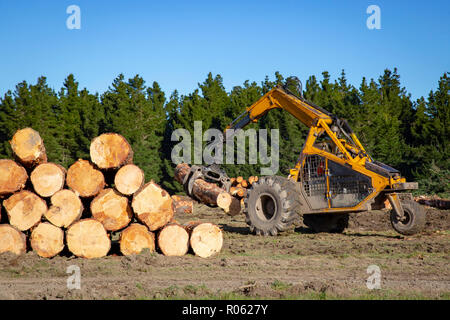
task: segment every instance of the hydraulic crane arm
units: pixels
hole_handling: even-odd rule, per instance
[[[372,162],[372,160],[365,150],[348,124],[346,120],[340,119],[338,117],[306,100],[293,94],[286,87],[278,86],[268,92],[261,98],[245,110],[241,115],[228,125],[224,132],[228,129],[240,129],[252,122],[256,122],[269,111],[277,108],[286,110],[298,120],[311,129],[310,133],[316,137],[326,132],[345,157],[350,160],[359,160],[363,159]]]
[[[326,123],[330,124],[333,122],[331,114],[324,110],[307,102],[288,92],[279,85],[271,90],[256,102],[245,110],[242,114],[229,125],[226,129],[238,129],[242,128],[251,122],[255,122],[272,109],[279,108],[287,111],[304,124],[309,127],[315,126],[320,118]]]

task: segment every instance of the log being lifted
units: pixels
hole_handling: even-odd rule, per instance
[[[92,201],[90,207],[93,218],[102,223],[107,231],[116,231],[125,228],[131,221],[133,214],[127,198],[115,190],[110,188],[108,188],[101,191]]]
[[[16,193],[3,202],[5,208],[9,219],[9,223],[17,228],[21,231],[27,230],[38,224],[41,220],[42,216],[46,213],[47,209],[46,202],[34,193],[29,191],[23,190],[23,191]]]
[[[194,204],[193,200],[187,197],[183,197],[178,195],[173,195],[172,197],[174,205],[175,214],[193,214],[193,204]]]
[[[211,223],[193,222],[188,222],[185,226],[186,230],[190,233],[190,245],[195,254],[198,256],[205,258],[209,257],[217,253],[221,250],[223,243],[223,234],[221,230],[218,226]]]
[[[17,255],[26,254],[26,238],[25,234],[21,232],[16,228],[8,224],[0,224],[0,253],[11,252]]]
[[[134,194],[132,202],[132,207],[137,219],[148,227],[150,231],[156,231],[164,226],[172,219],[174,214],[173,201],[169,194],[157,184],[151,181],[145,185],[141,190]]]
[[[105,133],[93,139],[90,146],[90,155],[92,162],[96,164],[101,169],[113,169],[121,167],[121,166],[132,162],[133,158],[133,152],[131,146],[124,137],[116,133]]]
[[[45,148],[43,140],[40,136],[38,132],[31,128],[25,128],[17,131],[14,135],[10,143],[14,155],[18,161],[26,167],[30,168],[38,164],[47,162],[47,157]]]
[[[51,197],[51,206],[44,215],[46,219],[54,225],[58,227],[62,227],[67,228],[74,222],[80,219],[83,211],[83,205],[79,197],[71,190],[64,189],[57,192]]]
[[[155,237],[153,233],[149,231],[147,227],[143,225],[137,223],[133,223],[121,232],[120,239],[120,250],[123,255],[127,255],[138,254],[142,252],[142,250],[147,249],[151,252],[155,252]]]
[[[19,164],[12,160],[6,159],[2,159],[0,162],[0,196],[8,195],[18,191],[24,188],[28,177],[26,170]]]
[[[236,215],[240,212],[241,208],[239,200],[232,196],[227,192],[216,185],[212,183],[207,182],[201,179],[196,179],[193,184],[192,194],[203,203],[210,205],[218,206],[231,216]],[[190,167],[187,163],[178,164],[175,170],[174,176],[177,181],[182,184],[186,175],[190,173]]]
[[[61,166],[57,164],[48,162],[38,165],[32,172],[30,176],[31,181],[34,189],[36,193],[42,197],[50,197],[58,191],[62,190],[64,186],[65,182],[66,170]]]
[[[158,246],[162,253],[166,256],[181,256],[185,255],[188,251],[189,247],[189,235],[183,226],[176,224],[168,224],[159,232],[158,237]]]
[[[111,242],[105,229],[101,223],[94,219],[89,218],[80,220],[71,225],[66,232],[66,241],[70,252],[79,257],[88,258],[98,258],[106,256],[111,247]]]
[[[144,172],[137,166],[133,164],[129,164],[120,168],[117,172],[114,179],[115,188],[121,193],[125,195],[132,195],[136,192],[143,186],[145,181]]]
[[[50,258],[55,256],[63,250],[64,246],[64,233],[62,229],[51,224],[46,222],[42,222],[36,226],[33,230],[31,234],[30,243],[33,250],[40,256],[46,258]]]
[[[95,196],[103,189],[105,185],[105,181],[102,172],[94,168],[94,167],[89,161],[80,159],[70,167],[67,172],[67,186],[71,189],[81,197],[91,197]]]

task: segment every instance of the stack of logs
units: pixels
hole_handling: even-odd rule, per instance
[[[250,176],[246,181],[242,176],[238,176],[238,177],[229,179],[231,180],[231,184],[230,193],[234,196],[239,197],[237,198],[241,199],[241,203],[243,202],[243,198],[246,197],[247,193],[247,189],[250,189],[253,183],[257,182],[259,180],[258,176]]]
[[[111,233],[120,232],[120,250],[123,255],[137,254],[147,248],[151,253],[158,248],[164,255],[177,256],[186,254],[190,247],[197,256],[208,257],[221,250],[223,238],[221,229],[212,223],[193,222],[181,225],[174,220],[174,214],[181,206],[186,212],[186,201],[179,203],[180,199],[173,198],[153,180],[145,184],[144,172],[137,166],[133,164],[133,151],[124,137],[115,133],[107,133],[93,139],[90,146],[90,161],[81,159],[77,161],[66,170],[56,163],[48,162],[44,143],[38,132],[28,127],[16,132],[10,142],[15,160],[4,159],[0,161],[0,195],[6,215],[1,217],[0,232],[0,254],[7,251],[23,255],[27,250],[27,237],[33,251],[42,257],[51,258],[62,252],[66,245],[68,250],[78,257],[95,258],[106,256],[111,250]]]

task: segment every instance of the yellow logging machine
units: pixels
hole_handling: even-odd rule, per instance
[[[423,207],[414,201],[411,194],[404,191],[418,188],[418,182],[407,182],[399,171],[370,157],[346,121],[313,104],[302,97],[294,94],[285,86],[277,86],[264,95],[229,125],[226,129],[240,129],[250,123],[255,122],[271,110],[279,108],[287,111],[310,129],[298,161],[288,177],[272,176],[261,177],[248,191],[244,200],[246,220],[252,232],[261,235],[275,235],[292,227],[295,221],[302,217],[304,224],[317,232],[342,232],[348,225],[349,213],[366,211],[384,208],[386,199],[391,204],[390,220],[393,227],[397,232],[407,235],[415,234],[423,229],[426,215]]]

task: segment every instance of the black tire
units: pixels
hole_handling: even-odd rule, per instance
[[[399,233],[403,235],[411,235],[416,234],[422,231],[425,226],[426,220],[426,213],[424,209],[421,205],[416,202],[412,200],[402,200],[401,203],[404,213],[404,219],[401,221],[398,220],[395,211],[391,209],[390,218],[391,224],[394,229]]]
[[[247,196],[244,200],[245,207],[244,212],[246,216],[246,222],[249,226],[252,233],[265,236],[270,235],[275,236],[280,232],[289,230],[293,225],[295,221],[299,219],[299,190],[296,183],[286,178],[278,176],[265,176],[253,184],[251,189],[247,192]]]
[[[304,224],[315,232],[340,233],[342,233],[348,226],[349,218],[349,214],[344,214],[338,213],[336,214],[303,214],[303,220]]]

